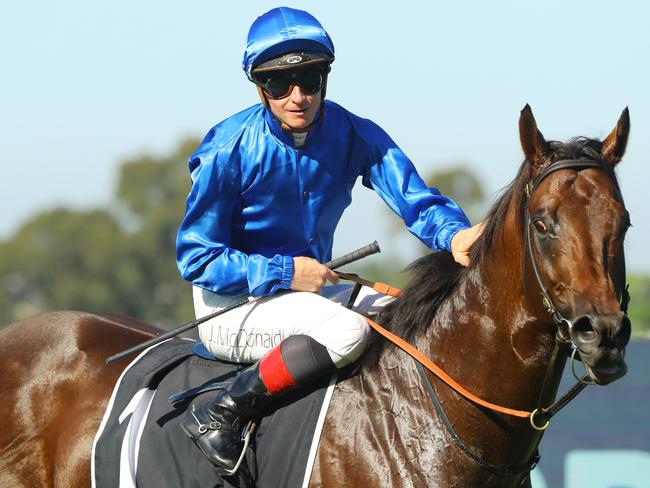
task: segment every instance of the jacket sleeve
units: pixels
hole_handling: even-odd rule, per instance
[[[451,240],[458,231],[470,226],[469,219],[456,203],[443,195],[435,188],[429,188],[418,174],[413,164],[403,152],[382,129],[375,124],[368,121],[372,125],[365,132],[366,143],[370,144],[371,159],[363,174],[363,184],[375,190],[393,211],[404,220],[407,229],[430,248],[438,251],[451,249]]]
[[[290,288],[293,271],[293,259],[289,256],[276,255],[270,258],[257,254],[247,254],[231,247],[233,215],[240,207],[239,179],[237,171],[233,170],[232,155],[209,151],[203,154],[191,157],[190,164],[192,187],[187,200],[186,212],[180,226],[177,238],[177,264],[183,278],[193,284],[216,293],[230,295],[249,294],[253,296],[265,296],[274,294],[281,289]]]

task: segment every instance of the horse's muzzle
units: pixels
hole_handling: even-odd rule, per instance
[[[599,384],[604,385],[616,380],[625,375],[628,370],[624,360],[626,346],[629,341],[631,333],[631,323],[628,317],[622,314],[612,314],[610,315],[583,315],[574,322],[571,334],[571,338],[577,347],[581,358],[591,378]]]

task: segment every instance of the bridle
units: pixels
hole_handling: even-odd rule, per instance
[[[535,279],[542,297],[542,305],[551,316],[558,329],[558,336],[561,341],[571,343],[575,351],[576,347],[570,339],[570,333],[573,327],[573,323],[561,314],[555,306],[542,279],[536,259],[531,236],[531,230],[533,223],[527,203],[533,193],[544,179],[554,172],[565,169],[570,169],[578,172],[588,168],[596,168],[608,172],[604,164],[593,160],[583,159],[569,159],[555,162],[549,165],[537,175],[533,182],[527,184],[525,188],[526,201],[524,202],[526,211],[525,249],[530,261]],[[629,299],[627,285],[621,288],[620,308],[626,315]],[[625,276],[622,280],[625,284]]]
[[[537,407],[529,416],[530,424],[538,432],[544,432],[550,423],[550,419],[573,399],[588,385],[595,383],[587,380],[587,373],[581,379],[575,374],[574,361],[578,349],[571,337],[573,322],[564,316],[556,307],[541,276],[536,258],[531,232],[533,222],[528,205],[529,199],[544,179],[559,170],[570,169],[578,172],[584,169],[593,168],[603,170],[609,175],[608,169],[603,164],[593,160],[583,159],[567,159],[552,163],[543,169],[535,178],[525,186],[525,225],[523,267],[528,257],[544,308],[550,315],[557,328],[554,347],[541,388]],[[538,448],[541,441],[541,434],[538,438],[533,456],[525,467],[517,469],[509,469],[495,466],[482,459],[464,445],[451,426],[433,389],[421,366],[417,365],[421,375],[428,380],[424,383],[438,413],[454,441],[464,454],[477,464],[490,472],[503,476],[515,476],[534,469],[540,459]],[[542,406],[547,386],[553,377],[557,367],[556,363],[559,351],[570,351],[572,372],[578,381],[571,389],[549,407]],[[628,284],[621,287],[620,309],[626,314],[629,301]],[[626,276],[623,274],[623,284]],[[523,478],[522,483],[527,479]]]
[[[588,385],[593,383],[586,373],[581,379],[576,375],[574,364],[575,357],[578,350],[571,337],[573,322],[564,316],[556,307],[541,276],[535,255],[531,231],[533,224],[528,205],[529,199],[544,179],[559,170],[570,169],[577,172],[590,168],[600,169],[610,174],[604,163],[586,159],[566,159],[549,164],[530,182],[525,187],[525,221],[523,267],[527,258],[531,265],[544,308],[551,316],[557,328],[554,347],[544,378],[537,403],[538,407],[531,412],[529,419],[531,427],[541,433],[549,426],[551,418],[563,408]],[[496,466],[486,461],[471,449],[464,445],[447,418],[443,408],[421,364],[417,363],[418,370],[439,417],[457,446],[469,459],[486,470],[500,476],[517,476],[531,471],[538,463],[540,459],[538,448],[542,435],[538,437],[532,457],[526,465],[512,469]],[[572,371],[577,380],[576,384],[558,400],[548,407],[543,407],[543,402],[549,385],[553,377],[563,369],[565,361],[557,359],[564,355],[570,355]],[[621,288],[620,308],[626,314],[629,301],[628,287],[626,285]],[[523,477],[522,484],[526,481],[527,477]],[[626,283],[623,275],[622,283]]]
[[[564,407],[586,386],[593,383],[586,374],[581,378],[576,375],[574,363],[578,349],[571,337],[573,322],[564,316],[556,307],[541,276],[536,258],[531,231],[533,222],[528,205],[528,201],[534,192],[545,178],[559,170],[568,169],[578,172],[585,169],[592,168],[599,169],[609,174],[609,170],[602,162],[586,159],[566,159],[549,164],[534,179],[525,186],[525,199],[524,204],[526,216],[524,253],[522,266],[525,266],[527,257],[531,265],[544,308],[550,314],[557,329],[555,336],[555,345],[542,386],[537,408],[532,413],[530,419],[531,426],[537,430],[543,431],[548,427],[551,417]],[[552,371],[560,348],[566,350],[570,354],[572,371],[578,382],[563,396],[552,405],[548,407],[542,407],[542,400],[548,383],[553,375]],[[626,314],[629,301],[628,287],[626,285],[621,287],[620,309]],[[625,275],[623,274],[623,283],[625,283]]]
[[[577,376],[575,369],[575,360],[579,350],[571,337],[573,322],[562,315],[553,302],[543,281],[535,255],[531,233],[533,222],[527,203],[533,193],[544,179],[556,171],[568,169],[578,172],[584,169],[591,168],[603,170],[609,175],[609,171],[603,163],[587,159],[567,159],[552,163],[542,170],[533,181],[528,183],[525,188],[526,201],[524,202],[526,213],[525,240],[525,252],[522,266],[525,267],[526,255],[531,264],[536,283],[542,298],[542,305],[551,316],[557,328],[555,339],[556,346],[553,355],[553,361],[557,353],[557,348],[561,346],[570,346],[571,370],[578,383],[585,385],[596,383],[586,375],[581,378]],[[626,315],[629,301],[628,285],[621,286],[620,310]],[[558,411],[553,409],[555,405],[542,409],[541,404],[536,411],[547,418],[544,425],[548,425],[551,416]],[[535,413],[531,418],[531,424],[535,429],[540,428],[535,423]],[[542,389],[542,394],[544,391],[548,377],[546,377]],[[625,269],[623,275],[622,283],[625,284]],[[572,395],[563,406],[576,395]],[[555,404],[565,399],[563,398]]]

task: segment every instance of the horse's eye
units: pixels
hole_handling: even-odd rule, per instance
[[[544,221],[542,219],[538,218],[533,221],[533,224],[537,230],[541,233],[543,233],[547,232],[548,228]]]

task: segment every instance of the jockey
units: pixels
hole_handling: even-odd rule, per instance
[[[201,324],[198,332],[204,344],[218,359],[253,364],[239,373],[230,385],[218,391],[214,401],[192,406],[181,427],[223,475],[234,468],[242,450],[241,432],[248,420],[260,415],[281,393],[303,387],[359,358],[367,343],[369,328],[364,318],[326,297],[325,282],[338,283],[338,275],[321,264],[331,259],[334,231],[345,208],[349,205],[355,180],[360,176],[364,185],[375,190],[391,209],[401,217],[409,230],[432,249],[451,251],[458,263],[468,264],[468,250],[479,232],[455,203],[423,183],[410,160],[379,126],[324,98],[334,51],[332,40],[319,22],[307,12],[280,6],[256,19],[249,31],[242,67],[250,81],[256,85],[262,102],[228,118],[211,129],[189,162],[192,185],[177,241],[177,263],[182,276],[192,284],[197,318],[207,315],[250,296],[260,298]]]

